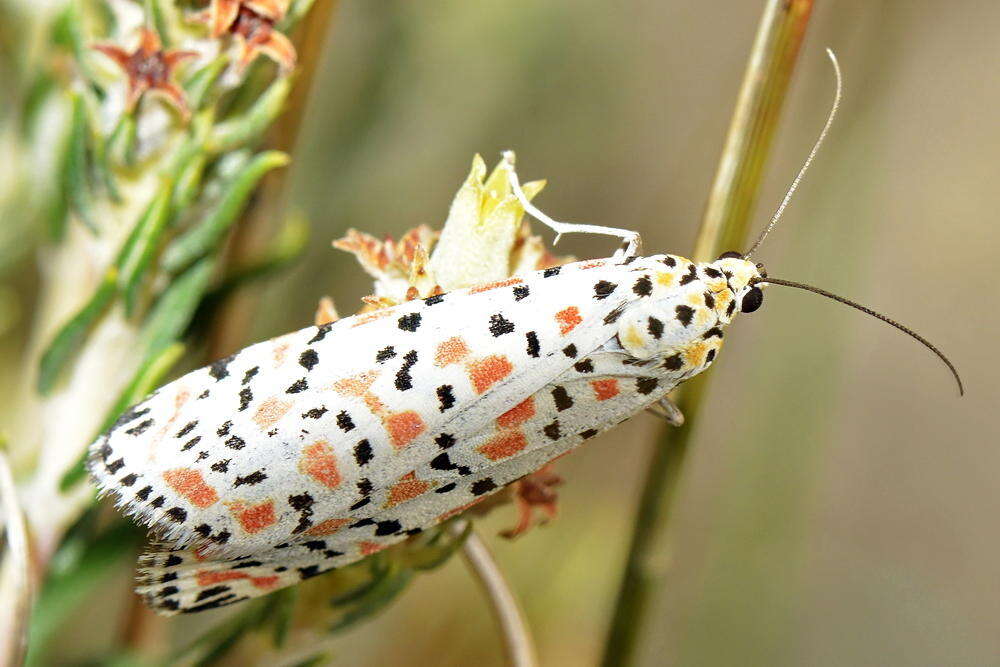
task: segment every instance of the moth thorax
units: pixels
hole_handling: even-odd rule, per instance
[[[629,305],[619,320],[618,338],[623,349],[636,358],[643,359],[670,355],[687,348],[693,344],[710,339],[721,343],[722,335],[720,323],[711,291],[693,284],[691,289],[679,290],[665,298],[643,300]]]

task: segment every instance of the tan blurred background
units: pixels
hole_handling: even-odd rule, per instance
[[[812,295],[774,287],[761,310],[734,325],[714,373],[710,398],[681,487],[669,585],[659,592],[640,662],[649,665],[1000,665],[1000,472],[996,265],[1000,249],[998,165],[1000,154],[1000,4],[986,0],[817,2],[765,184],[757,227],[770,215],[822,123],[834,90],[823,47],[837,50],[846,80],[845,103],[825,149],[781,225],[758,254],[774,277],[807,281],[870,304],[920,331],[950,355],[963,374],[968,396],[959,400],[945,368],[914,342],[870,318]],[[246,342],[297,328],[310,320],[318,296],[330,292],[343,312],[352,311],[368,285],[351,258],[328,247],[347,227],[394,235],[421,222],[439,226],[475,151],[494,162],[502,148],[516,148],[522,177],[550,179],[539,205],[557,218],[623,226],[642,232],[648,252],[689,253],[763,2],[532,0],[477,2],[458,0],[343,0],[335,20],[294,165],[294,197],[314,223],[312,247],[302,264],[270,284]],[[545,665],[588,665],[597,663],[657,419],[641,416],[558,464],[565,478],[559,520],[512,543],[491,536],[514,519],[507,508],[481,524],[525,606]],[[384,615],[331,641],[340,665],[500,665],[503,657],[486,605],[457,558],[441,570],[422,577]],[[606,240],[566,238],[561,251],[597,257],[612,250]],[[19,344],[19,326],[2,341],[8,350]]]

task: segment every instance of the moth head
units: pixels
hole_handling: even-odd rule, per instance
[[[711,266],[724,275],[729,289],[736,305],[731,313],[723,313],[721,317],[727,324],[736,312],[751,313],[759,309],[763,302],[763,289],[766,285],[767,271],[762,263],[756,263],[744,258],[744,254],[734,251],[730,251],[722,254]]]

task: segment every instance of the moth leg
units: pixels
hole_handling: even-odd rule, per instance
[[[558,495],[554,488],[564,482],[563,478],[555,473],[550,463],[540,469],[512,483],[509,488],[513,491],[514,501],[518,514],[518,524],[513,528],[501,531],[500,535],[508,539],[513,539],[525,533],[534,525],[544,523],[555,518],[558,512]],[[539,511],[543,516],[536,522],[534,510]]]
[[[607,235],[618,237],[624,241],[624,245],[614,253],[613,259],[627,259],[637,255],[641,247],[641,240],[638,232],[617,228],[595,225],[556,221],[541,211],[530,202],[522,189],[514,167],[514,155],[512,151],[504,151],[503,156],[503,161],[507,171],[510,184],[513,192],[525,210],[540,222],[552,229],[557,234],[554,243],[558,243],[561,236],[566,233],[587,233]]]
[[[651,413],[667,421],[670,425],[679,427],[684,424],[685,419],[683,414],[677,406],[665,395],[652,406],[646,409]]]

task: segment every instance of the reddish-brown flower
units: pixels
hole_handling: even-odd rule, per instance
[[[96,44],[92,47],[104,54],[116,62],[128,76],[128,91],[125,104],[126,110],[131,112],[145,92],[149,91],[159,93],[176,108],[185,120],[190,116],[183,90],[171,80],[175,68],[182,59],[198,56],[197,52],[181,50],[163,50],[161,42],[156,32],[144,26],[140,33],[140,43],[134,51],[129,52],[116,45],[110,44]]]
[[[296,50],[287,37],[274,29],[274,25],[284,17],[288,6],[288,0],[212,0],[209,8],[196,19],[209,25],[213,37],[220,37],[228,33],[235,35],[240,42],[240,54],[237,65],[241,70],[250,64],[258,55],[263,54],[271,58],[285,70],[294,68],[297,57]]]

